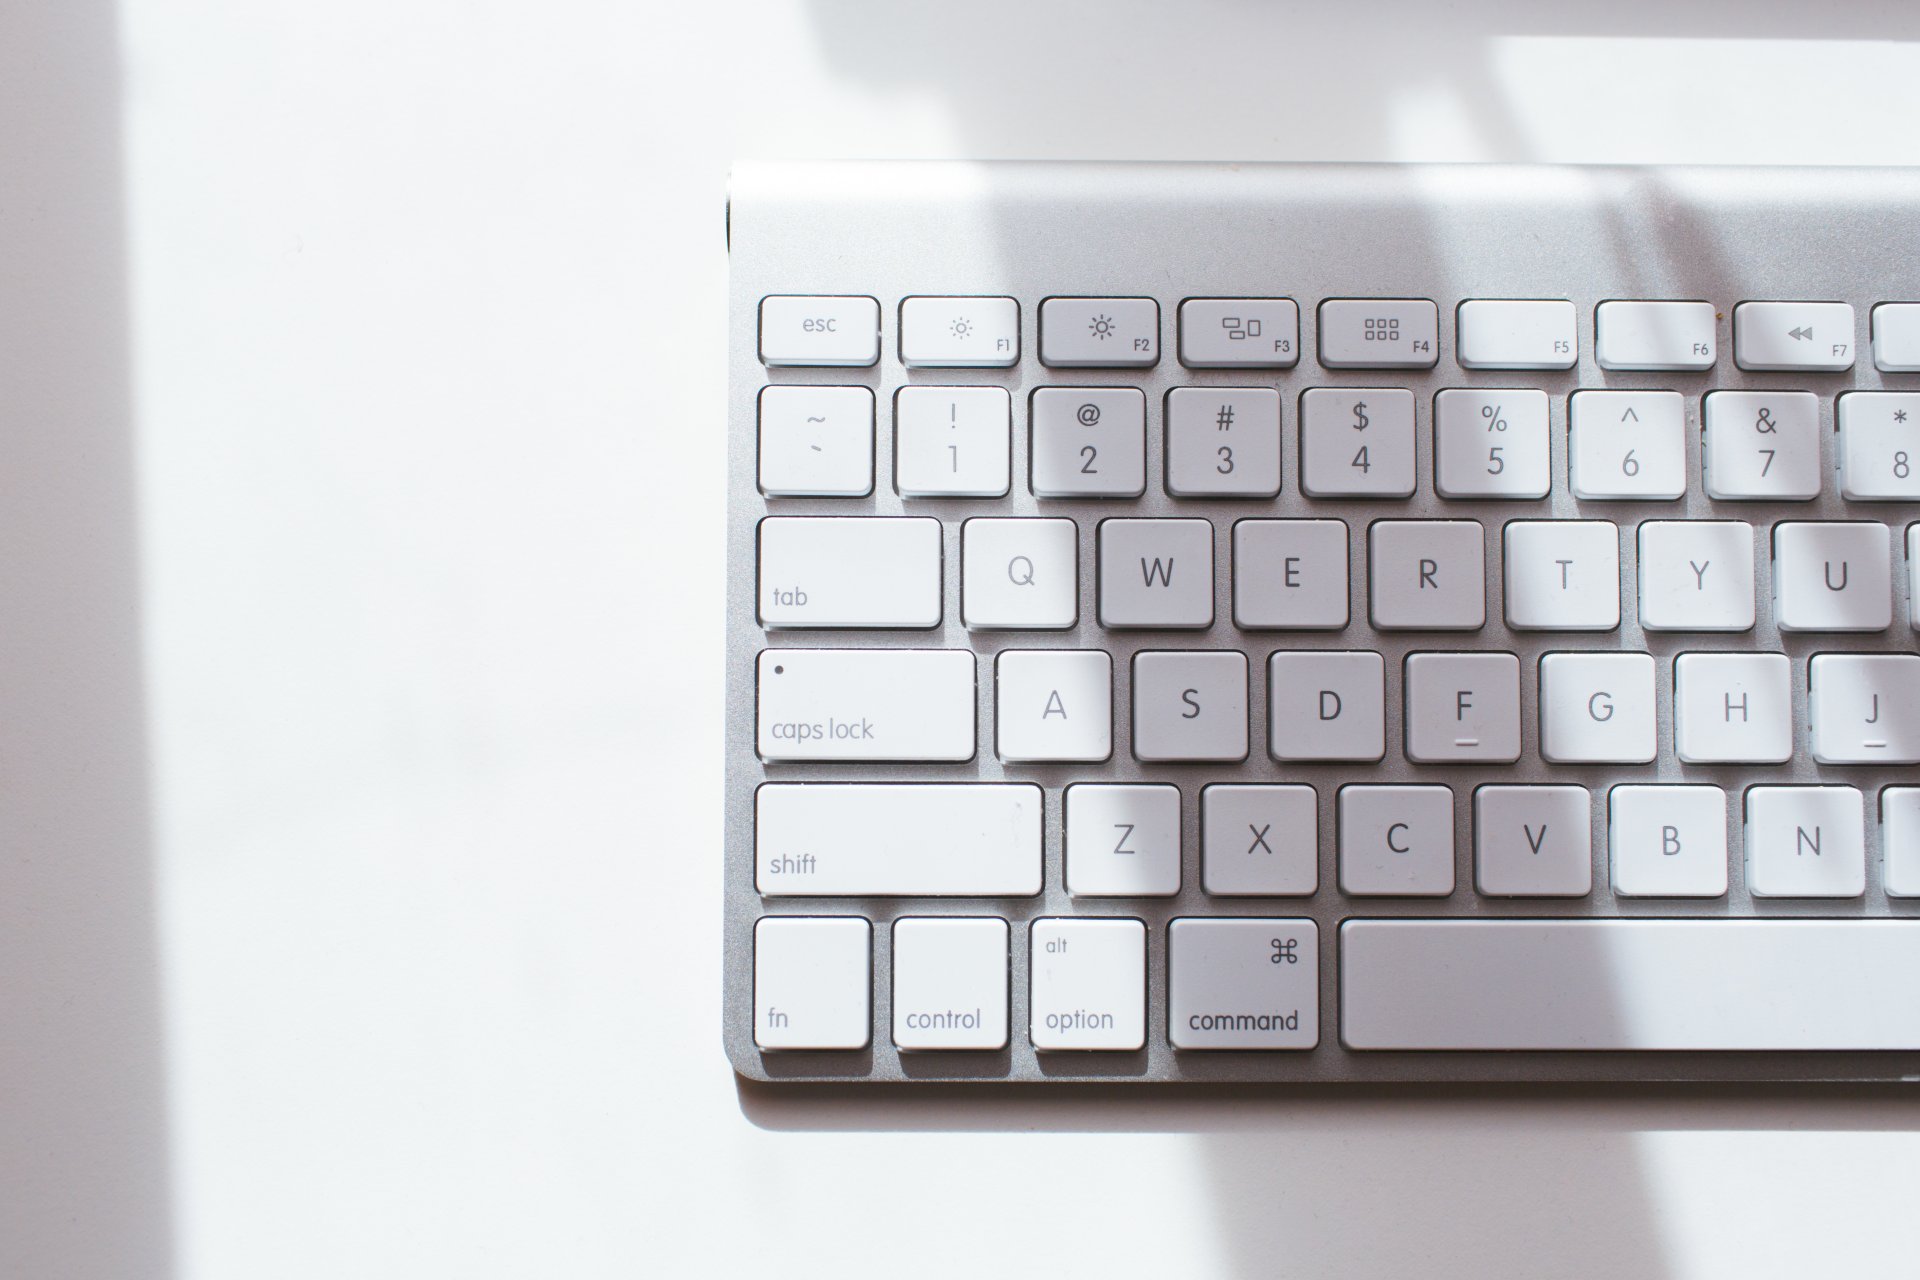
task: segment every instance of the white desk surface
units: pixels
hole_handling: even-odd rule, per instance
[[[0,1275],[76,1277],[583,1277],[766,1274],[1788,1277],[1914,1274],[1920,1094],[1671,1090],[1356,1094],[1100,1092],[796,1096],[738,1088],[718,1048],[723,183],[735,155],[1915,163],[1920,9],[1889,3],[1173,3],[467,3],[378,0],[0,0]]]

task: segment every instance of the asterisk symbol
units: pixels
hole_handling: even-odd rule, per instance
[[[1894,412],[1893,417],[1896,422],[1904,423],[1908,417],[1908,411],[1901,409]]]

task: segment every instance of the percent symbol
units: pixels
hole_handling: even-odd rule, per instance
[[[1497,404],[1486,404],[1481,408],[1481,417],[1488,419],[1488,428],[1492,431],[1505,432],[1509,426],[1503,415],[1502,406]]]

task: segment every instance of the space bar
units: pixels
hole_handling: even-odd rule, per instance
[[[1353,1050],[1911,1050],[1920,1048],[1920,921],[1706,920],[1398,920],[1348,920],[1340,930],[1342,1042]]]

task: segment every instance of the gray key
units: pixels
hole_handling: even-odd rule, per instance
[[[1416,487],[1415,404],[1412,392],[1404,389],[1370,388],[1355,389],[1313,388],[1302,394],[1300,410],[1300,473],[1303,492],[1312,497],[1412,497]]]
[[[1218,784],[1206,786],[1201,792],[1202,882],[1206,893],[1225,896],[1309,896],[1318,889],[1317,798],[1311,786],[1288,784]]]
[[[1174,496],[1275,497],[1281,485],[1280,431],[1280,394],[1271,388],[1182,387],[1170,391],[1165,400],[1166,488]]]
[[[1254,299],[1189,298],[1182,302],[1179,309],[1179,341],[1181,362],[1191,367],[1293,367],[1298,361],[1298,306],[1291,298]]]
[[[1486,622],[1484,530],[1478,521],[1377,521],[1369,530],[1370,563],[1369,578],[1372,625],[1384,630],[1477,630]]]
[[[1348,530],[1340,520],[1247,520],[1236,522],[1233,533],[1233,609],[1235,625],[1245,628],[1307,629],[1343,629],[1349,622]]]
[[[1040,309],[1040,353],[1042,363],[1049,366],[1111,367],[1149,367],[1158,362],[1158,303],[1150,298],[1100,298],[1070,297],[1044,299]]]
[[[1405,738],[1407,759],[1418,762],[1515,762],[1520,754],[1519,663],[1515,654],[1499,652],[1471,653],[1420,653],[1407,656],[1405,667]]]
[[[1452,791],[1444,786],[1348,785],[1338,794],[1338,878],[1341,891],[1352,896],[1448,896],[1455,886],[1454,845],[1454,803]]]
[[[1438,315],[1435,303],[1424,299],[1327,299],[1319,307],[1319,357],[1326,368],[1431,368],[1436,364],[1438,348]]]
[[[1106,627],[1206,628],[1213,622],[1213,531],[1210,522],[1198,519],[1119,519],[1101,521],[1098,533],[1099,619]]]
[[[1145,396],[1138,388],[1047,387],[1036,390],[1030,400],[1031,489],[1039,497],[1136,497],[1145,490]]]
[[[1490,785],[1477,788],[1474,799],[1475,835],[1475,888],[1488,896],[1531,896],[1584,897],[1592,890],[1591,794],[1580,786],[1512,786]]]
[[[1169,1038],[1176,1049],[1307,1050],[1319,1044],[1317,928],[1312,920],[1187,918],[1173,921],[1168,930]]]
[[[1277,761],[1378,761],[1384,757],[1384,661],[1377,652],[1274,652],[1268,661],[1270,752]]]
[[[1248,755],[1248,665],[1245,655],[1231,651],[1201,652],[1142,652],[1132,660],[1133,752],[1141,761],[1241,761]]]

